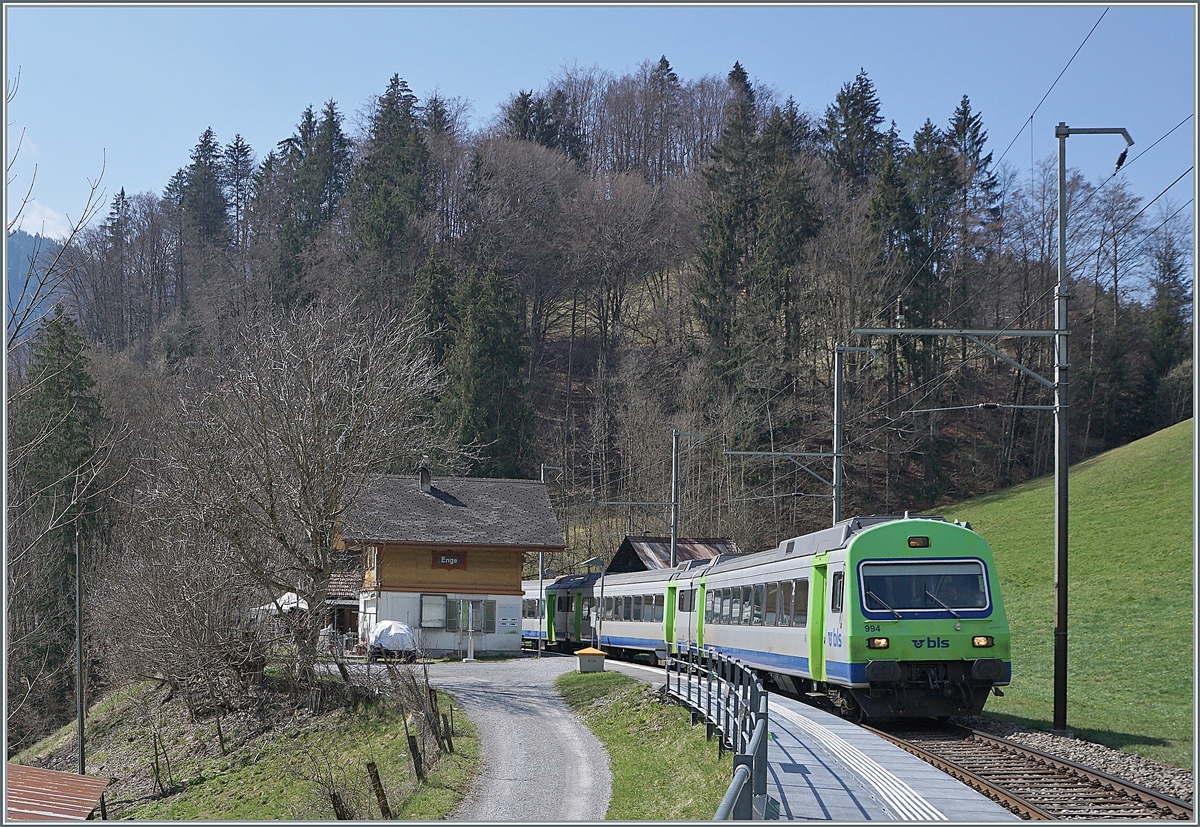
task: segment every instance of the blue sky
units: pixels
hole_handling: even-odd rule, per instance
[[[886,120],[894,120],[906,139],[928,118],[944,126],[964,93],[982,115],[997,160],[1010,144],[1005,160],[1027,175],[1031,161],[1055,154],[1054,123],[1084,127],[1125,126],[1136,140],[1125,174],[1132,190],[1148,201],[1159,194],[1195,162],[1195,5],[933,6],[450,6],[267,7],[27,6],[8,3],[5,7],[5,76],[10,87],[20,67],[20,89],[6,109],[6,160],[24,129],[24,143],[9,174],[8,210],[28,186],[36,163],[35,201],[26,213],[23,229],[54,234],[82,208],[90,183],[102,172],[106,203],[119,190],[160,193],[173,171],[184,165],[201,132],[211,125],[222,144],[241,133],[260,157],[293,131],[304,107],[335,99],[352,129],[355,115],[397,72],[423,100],[432,90],[471,101],[475,125],[489,123],[505,100],[520,89],[539,89],[566,65],[595,66],[618,75],[665,54],[682,79],[725,74],[739,60],[755,82],[795,98],[801,109],[819,115],[861,67],[874,81]],[[1077,136],[1068,140],[1068,163],[1095,182],[1108,175],[1123,144],[1116,136]],[[1167,195],[1178,207],[1193,197],[1196,177],[1188,173]],[[1029,130],[1028,118],[1098,20],[1097,27],[1039,109]]]

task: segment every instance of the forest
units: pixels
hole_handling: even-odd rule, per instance
[[[565,68],[540,90],[518,90],[484,128],[469,128],[467,102],[435,94],[421,101],[398,75],[350,119],[333,99],[304,109],[290,134],[268,149],[206,130],[163,190],[92,200],[69,238],[29,258],[24,299],[8,304],[7,682],[9,755],[74,715],[75,575],[81,559],[88,692],[146,677],[170,682],[200,707],[231,696],[277,647],[232,620],[288,591],[318,606],[338,565],[338,519],[375,473],[412,473],[423,459],[438,473],[545,479],[569,545],[560,572],[593,555],[612,556],[624,534],[668,534],[672,430],[679,429],[680,536],[732,538],[747,552],[829,524],[831,463],[830,453],[835,347],[846,345],[844,514],[924,511],[1047,473],[1053,465],[1052,393],[1040,382],[962,336],[856,336],[853,328],[1052,329],[1057,260],[1057,166],[1051,157],[1024,171],[994,161],[983,118],[965,94],[953,112],[933,114],[913,136],[900,135],[864,70],[815,111],[752,79],[740,63],[724,77],[679,78],[664,56],[620,77],[598,68]],[[1114,173],[1094,182],[1068,171],[1072,460],[1078,460],[1190,417],[1192,410],[1191,213],[1165,200],[1147,205]],[[1053,374],[1048,340],[1005,336],[988,344],[1043,378]],[[289,675],[311,680],[318,628],[291,629]]]

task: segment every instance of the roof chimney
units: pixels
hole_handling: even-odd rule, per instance
[[[431,493],[431,476],[429,468],[423,464],[418,469],[419,482],[422,492]]]

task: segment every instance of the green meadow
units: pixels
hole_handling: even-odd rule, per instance
[[[1068,728],[1081,737],[1181,767],[1193,767],[1194,680],[1193,421],[1189,420],[1143,439],[1072,466],[1069,479],[1068,607]],[[999,493],[943,508],[945,518],[969,521],[993,548],[1012,633],[1013,682],[1002,697],[988,699],[988,714],[1049,730],[1053,719],[1054,536],[1053,477],[1047,476]]]

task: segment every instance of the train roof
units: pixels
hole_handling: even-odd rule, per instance
[[[875,515],[857,516],[841,521],[830,527],[783,541],[777,547],[752,554],[721,554],[711,559],[682,560],[675,568],[653,569],[645,571],[606,574],[606,581],[615,585],[659,581],[687,571],[704,568],[710,571],[733,571],[762,564],[787,557],[799,557],[810,556],[845,547],[853,536],[875,526],[893,521],[918,519],[945,522],[945,518],[939,515],[912,514],[906,513],[896,515]],[[594,585],[600,578],[599,571],[585,574],[562,575],[552,582],[548,579],[543,583],[546,589],[558,589]],[[525,580],[522,585],[526,592],[537,590],[537,580]],[[971,529],[970,523],[963,523],[964,528]]]
[[[731,571],[787,557],[812,556],[836,549],[844,548],[854,535],[874,526],[903,519],[920,519],[946,522],[943,517],[936,515],[917,515],[907,513],[900,515],[880,515],[858,516],[841,521],[831,527],[783,541],[775,548],[753,554],[721,559],[710,569],[716,571]]]

